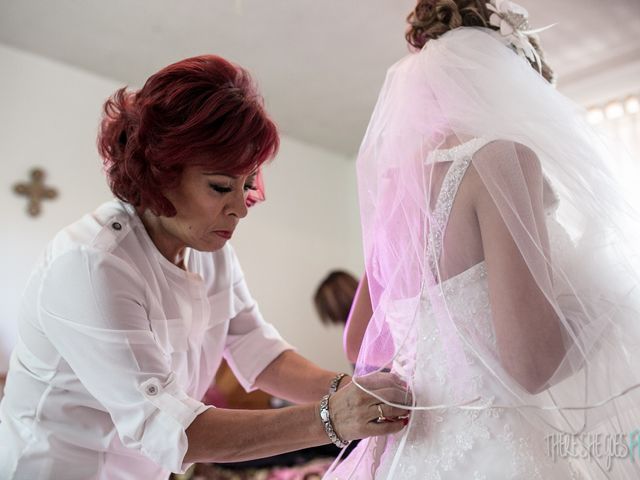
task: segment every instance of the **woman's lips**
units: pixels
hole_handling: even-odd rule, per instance
[[[229,231],[214,231],[217,235],[228,240],[229,239],[231,238],[233,232]]]

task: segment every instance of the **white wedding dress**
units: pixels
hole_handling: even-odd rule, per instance
[[[548,451],[544,433],[535,429],[523,416],[528,414],[517,409],[488,408],[479,410],[451,408],[445,410],[413,411],[409,426],[396,435],[376,437],[362,441],[358,446],[328,478],[427,480],[530,480],[577,479],[581,478],[566,459],[553,460]],[[488,349],[496,350],[485,263],[482,261],[433,287],[447,296],[450,313],[460,327],[485,343]],[[414,393],[420,405],[437,404],[441,398],[452,397],[446,366],[447,359],[438,340],[440,334],[437,323],[429,313],[429,302],[424,301],[417,329],[417,355],[413,383]],[[483,139],[475,139],[451,149],[434,151],[435,161],[452,162],[443,180],[433,214],[442,230],[431,235],[436,259],[427,259],[432,266],[441,252],[442,240],[456,195],[474,153],[489,142]],[[474,356],[472,352],[465,350],[465,356],[471,372],[469,390],[484,403],[509,404],[508,393]],[[553,217],[557,201],[549,185],[544,202],[552,250],[560,251],[568,239]],[[395,343],[403,340],[394,338]]]

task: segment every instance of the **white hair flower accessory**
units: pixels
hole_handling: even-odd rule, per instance
[[[507,38],[517,53],[524,58],[526,58],[537,65],[539,71],[541,71],[542,65],[541,59],[537,52],[529,40],[529,35],[533,35],[548,29],[556,24],[533,30],[529,29],[528,16],[528,11],[520,5],[514,2],[507,0],[491,0],[487,3],[487,7],[492,13],[489,20],[491,26],[498,27],[503,37]]]

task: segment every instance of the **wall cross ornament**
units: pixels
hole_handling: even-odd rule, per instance
[[[41,202],[46,199],[48,200],[55,199],[58,195],[56,188],[48,187],[44,184],[45,172],[39,168],[33,168],[30,173],[31,181],[24,183],[18,183],[14,185],[13,189],[16,194],[26,196],[28,199],[28,206],[27,211],[30,216],[35,217],[41,213]]]

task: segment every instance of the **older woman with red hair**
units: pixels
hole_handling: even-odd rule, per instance
[[[401,430],[405,410],[384,406],[337,373],[321,369],[295,352],[263,318],[248,289],[236,255],[228,242],[250,205],[263,198],[259,169],[278,151],[278,134],[247,71],[219,57],[202,55],[170,65],[149,78],[140,91],[119,90],[107,103],[98,142],[111,189],[116,198],[61,231],[50,243],[27,284],[20,319],[20,341],[13,355],[0,413],[0,476],[4,479],[140,479],[168,477],[169,472],[182,472],[195,461],[241,461],[325,443],[346,444],[349,440]],[[207,407],[200,401],[224,356],[247,391],[258,388],[301,405],[278,410],[246,411]],[[374,379],[373,389],[401,399],[403,386],[384,372]]]

